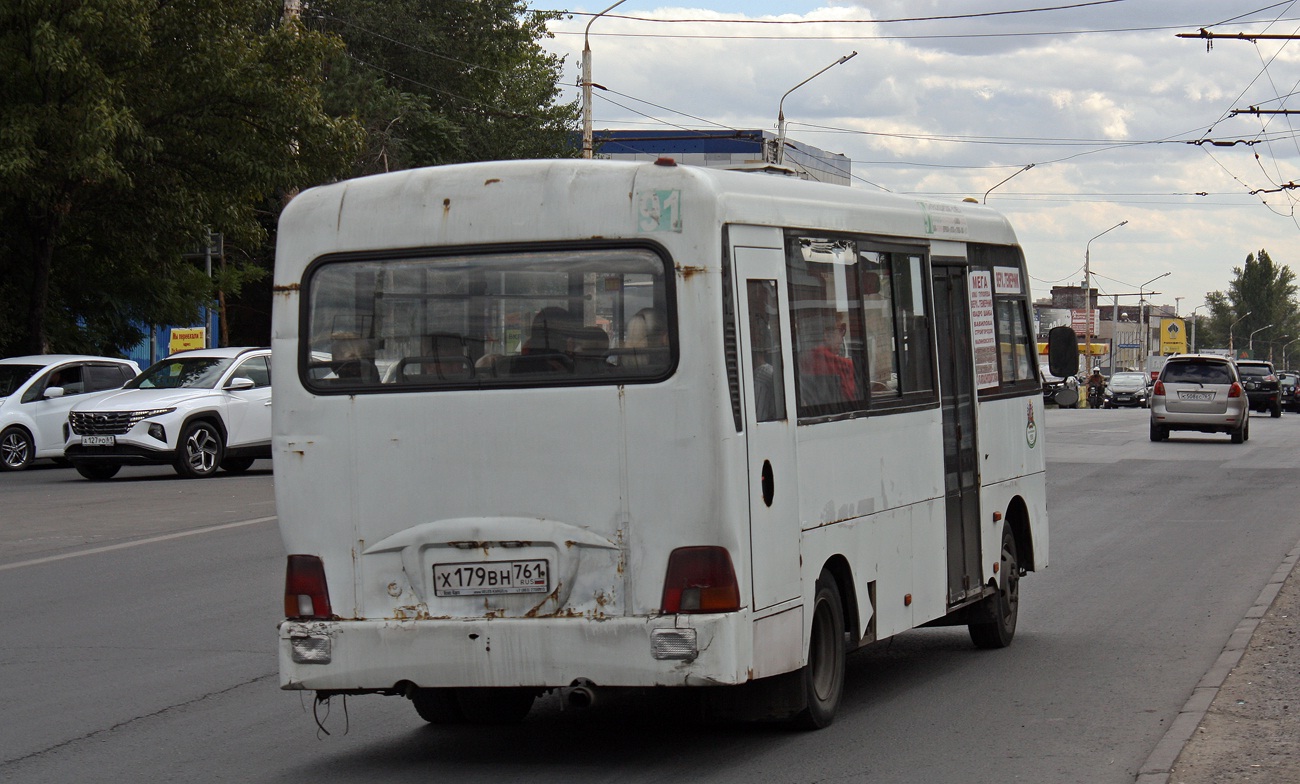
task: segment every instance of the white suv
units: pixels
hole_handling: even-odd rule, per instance
[[[80,355],[33,355],[0,359],[0,470],[24,470],[37,458],[62,459],[66,436],[67,415],[71,407],[90,393],[119,388],[139,373],[139,366],[133,361],[107,357]]]
[[[212,475],[219,468],[235,473],[247,470],[257,458],[271,458],[271,399],[270,348],[222,348],[190,351],[174,355],[149,367],[120,391],[94,397],[73,407],[68,418],[70,429],[64,453],[82,476],[96,481],[113,477],[123,465],[171,464],[181,476],[198,478]]]

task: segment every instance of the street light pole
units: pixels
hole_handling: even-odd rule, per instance
[[[1232,353],[1235,360],[1235,348],[1233,338],[1233,328],[1242,320],[1252,314],[1252,310],[1247,312],[1234,321],[1230,323],[1229,332],[1229,348],[1231,355]]]
[[[783,111],[783,103],[786,97],[795,90],[807,83],[831,68],[844,63],[856,56],[858,52],[854,51],[849,54],[840,58],[788,90],[782,97],[779,103],[778,114],[778,134],[776,142],[775,162],[778,166],[783,164],[785,140],[785,119]]]
[[[1033,168],[1037,164],[1029,163],[1008,177],[994,185],[984,194],[983,203],[986,203],[988,195],[994,190],[1007,182],[1016,176]]]
[[[1253,331],[1249,333],[1248,342],[1248,350],[1253,358],[1253,336],[1258,333],[1276,325],[1270,324]]]
[[[583,143],[581,156],[585,159],[592,159],[592,104],[591,50],[589,44],[589,33],[591,26],[597,19],[627,0],[619,0],[593,16],[589,21],[584,31],[584,43],[582,61]]]
[[[1139,322],[1143,331],[1143,351],[1142,364],[1145,366],[1149,364],[1148,360],[1150,355],[1149,326],[1149,307],[1145,300],[1143,292],[1146,285],[1172,274],[1170,271],[1157,276],[1139,285],[1140,298],[1139,303]]]
[[[1204,304],[1194,307],[1189,315],[1189,317],[1192,322],[1191,353],[1196,353],[1197,347],[1196,334],[1198,318],[1195,312],[1206,305]]]
[[[1085,310],[1086,351],[1088,358],[1088,362],[1092,363],[1092,303],[1091,298],[1090,243],[1114,229],[1127,225],[1128,221],[1124,220],[1088,240],[1085,247],[1085,275],[1084,288]],[[1115,363],[1112,356],[1112,368]]]
[[[1282,349],[1283,361],[1283,370],[1287,369],[1288,366],[1286,358],[1287,351],[1286,350],[1288,346],[1295,342],[1300,341],[1300,336],[1294,339],[1283,345]]]

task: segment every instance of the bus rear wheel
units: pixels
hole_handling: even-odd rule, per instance
[[[472,724],[514,724],[522,721],[530,711],[537,693],[535,689],[516,687],[505,688],[462,688],[456,690],[455,696],[465,722]]]
[[[445,688],[421,688],[415,690],[410,696],[416,711],[420,718],[431,724],[460,724],[465,722],[465,716],[461,709],[454,690]]]
[[[1003,525],[999,567],[1000,579],[995,593],[983,600],[984,610],[982,614],[985,619],[968,625],[968,630],[973,643],[979,648],[988,649],[1004,648],[1011,644],[1015,633],[1018,616],[1020,570],[1015,539],[1009,526]]]
[[[802,673],[805,708],[794,719],[795,725],[805,729],[820,729],[830,725],[833,721],[842,697],[845,674],[845,629],[842,602],[836,581],[829,571],[823,570],[817,581],[812,610],[812,620],[808,659]]]

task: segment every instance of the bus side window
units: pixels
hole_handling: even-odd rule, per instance
[[[775,280],[747,280],[750,321],[750,343],[752,351],[754,395],[756,408],[755,417],[758,422],[779,421],[786,419],[784,393],[780,315],[777,305],[777,285]]]

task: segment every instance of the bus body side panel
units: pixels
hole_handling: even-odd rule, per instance
[[[994,520],[994,513],[1007,516],[1014,499],[1018,498],[1025,503],[1033,549],[1034,570],[1045,568],[1049,562],[1049,529],[1043,478],[1046,470],[1043,396],[1037,391],[1022,397],[982,401],[978,413],[982,451],[981,490],[982,550],[984,554],[985,582],[991,577],[990,569],[1001,550],[1001,523]],[[1022,566],[1029,554],[1021,553]]]
[[[800,518],[805,531],[804,584],[807,598],[824,562],[835,553],[845,553],[853,569],[862,628],[870,621],[867,582],[876,581],[877,612],[876,633],[879,639],[917,626],[945,613],[946,560],[942,442],[942,426],[938,408],[921,411],[873,416],[849,421],[811,424],[797,428],[800,469]],[[814,549],[813,542],[842,549]]]

